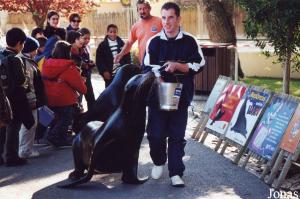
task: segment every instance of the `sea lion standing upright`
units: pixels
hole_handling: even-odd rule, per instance
[[[121,67],[117,72],[112,82],[100,95],[95,102],[92,108],[86,112],[75,116],[72,129],[75,133],[79,132],[84,125],[91,121],[100,121],[105,122],[112,114],[117,108],[120,104],[124,90],[124,88],[129,79],[138,74],[140,74],[141,70],[137,65],[128,64]]]
[[[120,105],[110,118],[97,130],[92,130],[96,128],[87,125],[76,138],[73,145],[73,150],[75,169],[69,176],[69,183],[62,185],[58,187],[66,188],[75,186],[89,181],[92,177],[95,170],[102,173],[123,172],[122,179],[123,183],[136,184],[140,184],[145,182],[149,178],[140,179],[137,174],[139,151],[145,130],[146,110],[147,96],[153,88],[155,78],[152,72],[148,72],[150,73],[137,75],[131,79],[129,81],[125,87],[124,95]],[[85,158],[84,154],[91,155]],[[90,152],[82,151],[83,150],[90,150]],[[84,174],[85,169],[89,170]],[[90,145],[92,149],[88,149]]]

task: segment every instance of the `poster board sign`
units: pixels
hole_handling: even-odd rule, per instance
[[[231,81],[225,88],[219,97],[213,108],[213,109],[209,117],[209,119],[205,127],[213,131],[222,135],[224,134],[235,111],[235,110],[246,90],[246,87],[242,85],[232,83]]]
[[[227,131],[225,137],[242,146],[244,146],[254,129],[258,119],[261,115],[263,110],[267,103],[270,97],[271,93],[267,91],[259,91],[254,88],[249,88],[239,103],[235,111],[230,123]]]
[[[230,78],[225,76],[219,76],[219,77],[216,82],[208,98],[204,108],[204,112],[206,113],[210,113],[212,110],[219,96],[222,92],[230,80]]]
[[[258,125],[250,142],[248,148],[255,153],[266,159],[271,160],[272,155],[280,141],[291,119],[298,104],[296,100],[280,95],[274,95],[261,120]]]
[[[295,153],[296,150],[300,140],[300,104],[298,104],[298,106],[289,124],[281,142],[280,147],[282,149],[291,153]]]

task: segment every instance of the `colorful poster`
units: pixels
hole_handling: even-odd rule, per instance
[[[212,110],[219,96],[224,89],[226,85],[229,82],[230,78],[228,77],[222,76],[218,78],[207,100],[204,110],[205,113],[210,113]]]
[[[224,134],[233,115],[235,110],[246,90],[246,87],[245,87],[241,85],[236,85],[232,82],[225,87],[225,88],[214,106],[207,123],[206,128],[210,129],[220,134]]]
[[[270,104],[267,108],[253,135],[248,147],[252,151],[266,159],[271,160],[272,155],[280,141],[289,123],[298,104],[295,100],[289,100],[284,97],[279,95],[275,95],[272,99]]]
[[[288,126],[283,138],[279,147],[291,153],[293,153],[295,152],[300,140],[300,104],[299,104]]]
[[[249,137],[253,131],[256,123],[264,108],[270,96],[269,92],[258,91],[254,89],[248,89],[246,93],[243,97],[236,109],[225,135],[226,137],[242,146],[244,146]]]

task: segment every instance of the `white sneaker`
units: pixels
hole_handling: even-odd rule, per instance
[[[163,165],[159,166],[154,165],[152,169],[151,176],[152,178],[157,180],[158,179],[162,176],[163,172],[163,168],[164,166]]]
[[[28,158],[34,158],[40,156],[40,153],[38,151],[34,150],[33,150],[29,153],[23,154],[19,154],[19,157],[27,159]]]
[[[185,186],[184,182],[179,175],[176,175],[171,177],[171,182],[172,186],[177,187],[184,187]]]

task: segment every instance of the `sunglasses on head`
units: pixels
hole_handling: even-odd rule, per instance
[[[72,22],[76,22],[80,23],[82,21],[80,20],[72,20]]]

